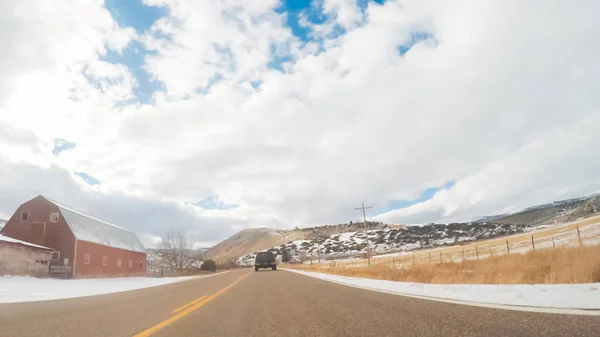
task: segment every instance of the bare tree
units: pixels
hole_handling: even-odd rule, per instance
[[[192,249],[194,243],[190,235],[184,230],[171,228],[162,238],[161,247],[163,251],[162,253],[164,261],[170,269],[181,270],[190,268],[197,259]]]

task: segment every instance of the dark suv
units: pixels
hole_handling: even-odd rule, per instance
[[[256,255],[255,262],[255,271],[257,271],[261,268],[272,268],[273,271],[277,270],[276,259],[276,255],[271,252],[260,252]]]

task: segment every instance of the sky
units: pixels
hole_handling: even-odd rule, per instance
[[[369,219],[402,224],[467,221],[480,216],[513,212],[532,205],[600,192],[600,156],[597,133],[600,127],[600,45],[599,2],[594,0],[555,1],[333,0],[196,1],[192,0],[81,0],[62,2],[35,0],[5,0],[0,3],[0,172],[0,218],[9,218],[20,204],[40,194],[135,231],[148,248],[160,244],[160,237],[172,227],[188,231],[200,246],[210,246],[243,229],[260,227],[283,228],[357,221],[362,215],[353,208],[369,204]]]

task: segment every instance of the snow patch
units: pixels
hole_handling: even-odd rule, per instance
[[[146,277],[109,278],[99,279],[77,279],[71,280],[49,279],[45,279],[23,276],[8,276],[0,277],[0,303],[9,303],[30,302],[51,300],[83,297],[128,291],[158,286],[200,278],[215,276],[227,272],[201,276],[156,278]]]
[[[600,310],[600,283],[580,284],[550,284],[516,285],[461,284],[429,284],[402,282],[349,277],[286,269],[285,270],[327,281],[379,291],[389,292],[401,295],[409,295],[477,303],[518,306],[537,307],[563,309],[587,309]]]

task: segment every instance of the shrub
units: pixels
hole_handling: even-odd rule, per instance
[[[213,260],[209,259],[205,261],[204,262],[200,269],[206,271],[210,271],[215,272],[217,268],[216,265],[216,264]]]

